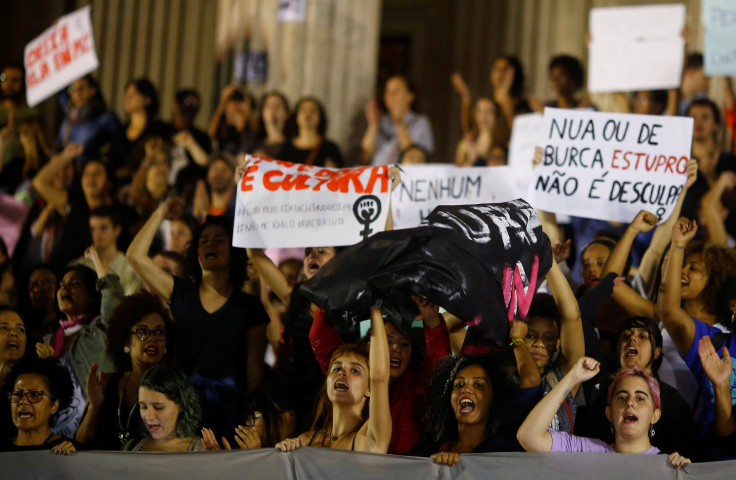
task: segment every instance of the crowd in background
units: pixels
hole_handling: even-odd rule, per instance
[[[314,166],[346,167],[340,147],[329,139],[328,119],[320,99],[305,96],[292,105],[276,90],[256,100],[245,85],[225,86],[206,132],[194,127],[202,99],[194,88],[177,91],[169,123],[160,120],[158,89],[144,77],[127,82],[122,116],[109,109],[96,78],[86,74],[57,96],[65,115],[54,139],[45,138],[37,109],[26,106],[23,65],[9,64],[2,69],[0,116],[0,191],[28,204],[30,211],[11,256],[0,240],[0,450],[11,451],[34,449],[68,453],[78,449],[181,451],[276,447],[286,451],[308,445],[369,452],[427,456],[452,466],[463,453],[502,451],[560,451],[667,453],[672,466],[736,456],[736,386],[730,355],[736,354],[736,224],[734,187],[736,183],[736,100],[730,80],[706,78],[701,54],[687,56],[681,89],[614,94],[618,112],[689,116],[695,120],[686,183],[672,216],[657,227],[657,216],[643,210],[627,226],[578,217],[559,224],[554,214],[538,211],[553,247],[554,261],[541,290],[534,295],[527,318],[510,324],[508,343],[491,356],[462,355],[465,323],[421,295],[416,295],[417,321],[411,331],[373,307],[368,331],[339,331],[327,314],[300,295],[299,284],[311,278],[345,246],[315,247],[296,252],[232,248],[232,223],[238,167],[245,153]],[[595,108],[583,91],[585,74],[579,59],[560,54],[549,62],[549,79],[556,98],[542,102],[526,90],[523,64],[514,56],[498,57],[490,68],[490,90],[473,94],[458,73],[450,79],[461,100],[462,131],[454,159],[436,158],[431,120],[412,108],[417,90],[405,75],[391,76],[365,108],[367,127],[360,143],[362,162],[374,165],[438,163],[490,167],[505,165],[515,115],[554,108]],[[727,103],[723,110],[706,96],[712,80],[722,85]]]

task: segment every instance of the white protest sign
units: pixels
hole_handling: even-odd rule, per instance
[[[577,111],[547,108],[544,115],[544,151],[542,163],[535,168],[529,192],[530,203],[537,208],[552,212],[616,222],[630,222],[640,210],[647,210],[658,215],[661,222],[670,215],[686,179],[686,165],[690,156],[693,122],[692,118]]]
[[[684,52],[684,41],[682,34],[685,24],[686,5],[674,4],[672,5],[653,5],[626,7],[595,8],[590,10],[589,21],[590,30],[588,90],[593,93],[604,92],[667,89],[680,87]]]
[[[543,118],[542,114],[536,113],[530,113],[515,116],[513,122],[511,133],[508,156],[508,165],[514,169],[516,173],[515,188],[518,193],[517,198],[526,196],[532,173],[532,162],[534,155],[535,148],[542,145]]]
[[[238,184],[233,239],[233,245],[239,247],[262,248],[271,247],[278,248],[352,245],[358,243],[371,234],[384,230],[390,206],[390,192],[389,167],[359,167],[340,169],[312,166],[247,156],[250,161],[241,180]]]
[[[24,63],[26,71],[27,102],[30,106],[34,106],[76,80],[98,68],[98,60],[95,52],[90,13],[90,6],[86,6],[58,19],[56,23],[26,45],[24,55]]]
[[[426,165],[408,165],[402,166],[401,182],[392,195],[393,224],[395,229],[417,227],[438,205],[461,205],[504,202],[518,198],[514,185],[516,174],[512,167],[459,167],[447,164],[430,164]]]
[[[278,8],[277,19],[281,22],[295,22],[302,23],[306,21],[307,0],[278,0]]]
[[[736,75],[736,3],[732,0],[703,0],[702,7],[702,24],[704,28],[704,64],[706,75],[711,76]]]

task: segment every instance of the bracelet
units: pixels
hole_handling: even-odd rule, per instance
[[[673,243],[674,248],[683,249],[687,248],[685,247],[687,246],[674,245]]]
[[[509,346],[514,347],[517,345],[525,344],[525,343],[524,339],[518,338],[516,339],[512,339],[509,344]]]

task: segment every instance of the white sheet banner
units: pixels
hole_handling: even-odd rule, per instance
[[[516,173],[512,167],[457,167],[453,165],[430,164],[428,165],[412,165],[402,166],[402,183],[397,187],[392,196],[393,225],[395,229],[415,227],[419,225],[434,208],[440,205],[461,205],[504,202],[518,198],[518,193],[515,189]]]
[[[95,51],[90,12],[90,6],[86,6],[59,18],[56,23],[26,45],[24,55],[24,63],[26,71],[27,102],[30,106],[34,106],[83,76],[97,69],[99,64]]]
[[[239,247],[262,248],[271,247],[278,248],[352,245],[358,243],[371,234],[384,230],[390,206],[390,190],[389,167],[358,167],[342,169],[319,167],[247,156],[249,163],[241,180],[238,184],[233,239],[233,245]]]
[[[701,13],[704,30],[703,40],[704,44],[704,63],[706,75],[715,76],[732,75],[736,74],[736,3],[732,0],[703,0]]]
[[[657,214],[661,222],[669,216],[686,180],[686,165],[690,156],[693,122],[691,118],[591,112],[546,108],[544,115],[544,151],[542,163],[535,168],[529,195],[530,203],[537,208],[552,212],[603,220],[629,223],[641,209]]]
[[[671,5],[651,5],[628,7],[593,8],[590,12],[589,23],[591,38],[589,45],[589,61],[588,90],[593,93],[604,92],[667,89],[680,87],[684,52],[684,41],[682,34],[685,24],[686,5],[678,4]]]

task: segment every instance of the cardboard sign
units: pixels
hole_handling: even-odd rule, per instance
[[[736,4],[731,0],[703,0],[702,7],[702,24],[704,28],[704,64],[706,75],[711,76],[736,75]]]
[[[402,183],[397,187],[392,196],[393,225],[395,229],[414,227],[423,222],[430,212],[440,205],[459,205],[503,202],[518,198],[526,193],[515,190],[516,173],[512,167],[457,167],[453,165],[412,165],[402,166]]]
[[[544,153],[542,163],[535,168],[529,195],[530,202],[536,207],[547,211],[616,222],[630,222],[641,209],[657,214],[661,222],[669,216],[686,180],[686,166],[690,156],[693,125],[691,118],[576,111],[546,108],[544,118]]]
[[[98,61],[95,51],[89,5],[62,17],[52,26],[26,45],[24,55],[24,63],[26,71],[27,102],[31,107],[36,105],[78,79],[98,68]]]
[[[682,34],[685,24],[686,5],[675,4],[673,5],[654,5],[626,7],[595,8],[590,10],[589,23],[591,38],[589,45],[589,62],[588,89],[591,93],[663,89],[680,87],[684,54],[684,41]]]
[[[363,240],[373,233],[384,230],[390,206],[390,190],[389,167],[360,167],[340,169],[312,166],[247,156],[250,161],[241,180],[238,184],[233,239],[233,245],[239,247],[262,248],[271,247],[278,248],[352,245]]]

